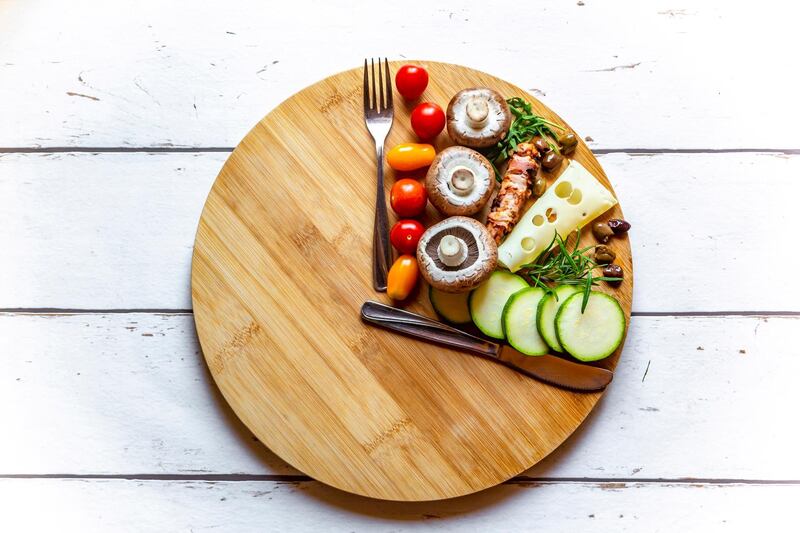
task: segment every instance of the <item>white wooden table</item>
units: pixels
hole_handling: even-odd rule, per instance
[[[798,3],[583,1],[518,2],[492,8],[484,1],[435,2],[411,0],[383,5],[353,1],[91,2],[0,0],[0,452],[0,528],[4,531],[354,531],[379,530],[694,531],[793,530],[800,485],[797,377],[800,372],[800,291],[795,280],[798,250],[790,241],[800,190],[800,113],[796,67]],[[524,87],[565,117],[599,155],[631,221],[637,287],[630,333],[613,385],[590,418],[557,452],[524,475],[485,492],[451,501],[417,504],[377,502],[344,494],[308,479],[261,446],[231,412],[212,383],[199,351],[190,307],[189,270],[194,232],[205,196],[229,151],[258,119],[298,88],[378,54],[454,62],[485,70]]]

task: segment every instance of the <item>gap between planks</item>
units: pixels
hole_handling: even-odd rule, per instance
[[[62,153],[196,153],[210,152],[227,153],[233,151],[234,147],[180,147],[176,146],[168,147],[160,146],[146,147],[80,147],[58,146],[56,147],[0,147],[0,154],[28,153],[37,154]],[[790,155],[800,155],[800,148],[721,148],[717,149],[687,148],[599,148],[591,150],[595,155],[618,154],[637,154],[641,155],[658,154],[714,154],[737,153],[774,153]]]
[[[178,474],[8,474],[0,476],[0,480],[13,479],[59,479],[104,480],[161,481],[247,482],[258,481],[286,483],[318,482],[307,475],[274,474]],[[650,483],[655,484],[689,484],[740,485],[744,484],[765,485],[800,485],[800,480],[725,478],[631,478],[599,477],[539,477],[517,476],[506,481],[501,484],[555,483],[638,484]]]

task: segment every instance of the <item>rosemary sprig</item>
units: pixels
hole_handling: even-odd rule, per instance
[[[585,253],[593,249],[595,245],[579,248],[581,232],[579,228],[576,233],[575,243],[570,252],[567,247],[566,242],[556,231],[552,240],[545,250],[534,262],[521,267],[519,273],[526,277],[532,285],[543,288],[548,292],[555,293],[548,283],[559,285],[582,285],[583,298],[581,310],[583,314],[588,303],[589,295],[592,287],[601,281],[613,282],[623,280],[619,277],[595,276],[591,272],[600,266]]]
[[[500,179],[499,165],[506,161],[515,150],[518,144],[529,141],[536,136],[540,136],[545,139],[553,150],[559,152],[558,144],[555,140],[557,136],[556,130],[563,130],[564,128],[540,116],[533,113],[531,104],[522,98],[514,97],[506,100],[514,117],[508,133],[499,143],[487,152],[486,156],[493,165],[498,179]]]

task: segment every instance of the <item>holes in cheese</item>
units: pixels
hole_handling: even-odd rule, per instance
[[[564,181],[555,187],[555,194],[560,198],[568,198],[572,194],[573,190],[571,182]]]
[[[555,195],[560,198],[566,199],[569,204],[576,205],[582,201],[582,191],[578,188],[573,188],[572,182],[564,181],[555,186]]]
[[[526,237],[521,240],[521,245],[523,249],[529,252],[534,249],[535,249],[536,243],[535,239],[531,237]]]
[[[519,222],[498,248],[498,261],[500,265],[515,273],[523,264],[532,263],[545,249],[551,243],[556,232],[565,239],[576,229],[581,228],[616,204],[616,199],[601,183],[578,162],[572,160],[559,177],[525,213]],[[536,244],[530,246],[531,240]]]

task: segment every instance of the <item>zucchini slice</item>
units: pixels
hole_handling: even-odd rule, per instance
[[[469,309],[472,320],[481,332],[492,338],[499,339],[505,339],[502,323],[503,310],[508,300],[512,294],[530,286],[522,277],[503,271],[494,271],[489,278],[480,285],[469,296]]]
[[[617,300],[610,295],[591,290],[585,312],[581,312],[583,294],[579,292],[567,298],[556,314],[555,325],[559,342],[568,353],[577,359],[586,362],[600,360],[612,354],[621,343],[624,337],[626,325],[624,313]]]
[[[549,346],[540,335],[536,327],[537,313],[540,303],[547,295],[546,291],[539,287],[528,287],[513,294],[509,299],[504,308],[502,318],[503,328],[509,344],[521,353],[532,356],[543,355],[549,353]]]
[[[452,324],[464,324],[472,322],[468,304],[469,292],[457,293],[447,293],[429,286],[429,298],[433,308],[438,315],[444,320]]]
[[[555,317],[559,309],[569,296],[583,289],[575,285],[560,285],[540,301],[537,311],[536,325],[539,334],[549,346],[555,351],[560,353],[564,351],[558,340],[555,327]]]

